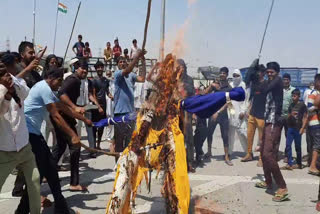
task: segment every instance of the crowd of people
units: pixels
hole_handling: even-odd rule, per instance
[[[135,121],[121,123],[103,128],[95,128],[92,123],[108,117],[118,117],[137,112],[149,95],[161,64],[157,63],[147,75],[144,50],[138,49],[137,40],[133,39],[130,54],[127,48],[122,52],[118,39],[114,40],[114,48],[109,41],[104,50],[104,61],[97,61],[94,66],[97,76],[91,79],[87,78],[88,70],[88,60],[92,55],[88,42],[83,43],[81,34],[72,49],[77,56],[68,63],[74,72],[67,72],[54,54],[47,55],[42,73],[38,71],[40,60],[46,49],[37,54],[32,43],[25,41],[19,45],[18,52],[5,52],[0,55],[0,136],[2,140],[0,147],[0,190],[10,173],[17,169],[17,176],[12,195],[22,197],[16,213],[40,213],[41,206],[50,206],[50,201],[45,197],[40,195],[40,183],[47,182],[53,195],[55,213],[71,213],[61,190],[58,171],[67,170],[61,163],[67,155],[70,163],[70,183],[69,190],[82,192],[87,190],[86,186],[81,185],[79,173],[79,163],[81,147],[82,126],[84,122],[90,148],[101,150],[104,131],[110,144],[110,150],[121,153],[128,145],[135,127]],[[265,65],[257,63],[248,73],[244,80],[239,69],[232,71],[232,82],[228,80],[229,70],[226,66],[220,69],[219,78],[206,87],[202,86],[195,88],[193,78],[188,75],[186,63],[180,58],[177,62],[183,71],[181,78],[184,98],[200,94],[214,93],[219,91],[228,92],[237,87],[242,87],[246,93],[246,99],[242,102],[230,101],[209,118],[201,118],[185,111],[183,118],[183,130],[186,148],[188,171],[194,173],[197,167],[201,166],[212,157],[212,143],[218,140],[212,137],[219,124],[224,150],[224,158],[227,166],[234,166],[232,161],[234,145],[238,138],[245,154],[241,162],[254,161],[253,150],[260,152],[257,165],[263,168],[265,180],[255,184],[257,188],[272,189],[272,176],[278,187],[273,200],[279,202],[288,199],[288,190],[281,170],[303,169],[302,161],[306,160],[309,167],[309,174],[319,176],[320,172],[317,164],[320,147],[320,74],[316,75],[308,90],[302,96],[300,90],[290,85],[291,78],[289,74],[280,75],[280,65],[276,62],[270,62]],[[282,129],[286,133],[285,166],[279,167],[279,148]],[[301,138],[306,133],[308,156],[302,157],[301,150]],[[258,128],[258,145],[253,149],[255,132]],[[51,132],[54,147],[50,148],[47,143]],[[292,145],[295,141],[296,159],[292,154]],[[203,144],[207,139],[207,153],[203,153]],[[89,158],[95,158],[97,154],[90,150]],[[113,72],[113,64],[117,64],[117,69]],[[316,207],[320,210],[320,202]]]
[[[103,56],[105,64],[110,68],[108,69],[112,69],[114,67],[111,65],[118,65],[119,57],[122,56],[128,61],[133,60],[134,58],[137,54],[139,49],[137,44],[137,40],[133,39],[131,48],[130,49],[130,55],[129,53],[129,49],[125,47],[124,51],[119,44],[119,41],[117,37],[114,41],[114,45],[112,48],[110,42],[107,42],[103,52]],[[79,58],[83,58],[87,60],[87,61],[92,57],[92,53],[88,42],[83,43],[82,40],[83,39],[82,35],[78,35],[78,41],[73,45],[72,50],[78,59]]]

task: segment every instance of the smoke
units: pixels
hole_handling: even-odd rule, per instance
[[[188,50],[188,45],[186,41],[186,36],[188,32],[191,22],[192,19],[195,15],[195,11],[191,11],[191,6],[192,6],[198,1],[196,0],[188,0],[189,15],[181,26],[175,26],[165,34],[165,41],[160,41],[160,48],[162,44],[165,44],[165,52],[174,54],[177,58],[182,58],[187,54]]]
[[[189,26],[189,20],[188,18],[180,28],[179,28],[175,38],[173,42],[172,48],[173,47],[172,53],[178,58],[182,58],[186,53],[187,49],[187,44],[185,41],[185,36]]]
[[[198,1],[196,0],[188,0],[188,7],[190,7]]]

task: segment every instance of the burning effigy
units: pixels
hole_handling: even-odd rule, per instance
[[[127,148],[123,151],[117,163],[117,170],[112,194],[107,206],[106,213],[114,214],[125,213],[131,213],[135,205],[135,199],[138,188],[144,178],[149,185],[152,179],[148,175],[149,170],[163,171],[163,186],[160,192],[166,201],[166,206],[167,213],[188,213],[190,198],[190,188],[187,170],[186,155],[184,140],[184,136],[181,130],[184,110],[194,113],[201,117],[208,117],[221,108],[228,100],[232,99],[240,101],[244,99],[244,91],[240,88],[234,90],[227,94],[222,92],[201,96],[197,96],[182,100],[181,94],[182,86],[181,77],[183,70],[178,64],[176,59],[172,54],[168,54],[165,59],[161,64],[156,78],[153,84],[152,92],[137,116],[136,125],[136,130],[133,134],[131,141]]]
[[[179,102],[181,100],[178,89],[179,79],[183,71],[179,70],[174,56],[169,53],[160,67],[158,75],[154,83],[153,88],[148,100],[144,104],[144,106],[137,116],[136,130],[128,147],[124,150],[117,163],[117,170],[113,192],[107,207],[107,213],[130,213],[133,206],[137,190],[141,182],[145,177],[148,182],[148,176],[147,172],[151,169],[164,170],[164,184],[162,190],[162,195],[168,201],[167,213],[187,213],[190,199],[190,193],[189,184],[186,161],[185,159],[186,155],[184,144],[184,139],[179,124],[180,109]]]

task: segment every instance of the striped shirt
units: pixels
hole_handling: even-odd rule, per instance
[[[308,106],[308,111],[309,127],[320,128],[320,110],[318,106],[314,106],[314,103],[316,96],[320,94],[320,91],[316,90],[312,90],[308,97],[308,103],[307,108]]]

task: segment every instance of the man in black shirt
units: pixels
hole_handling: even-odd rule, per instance
[[[70,188],[71,191],[82,191],[86,190],[86,187],[79,185],[79,168],[80,148],[71,143],[71,138],[66,135],[63,130],[52,121],[56,131],[57,143],[54,147],[52,152],[54,160],[57,164],[59,160],[65,151],[67,144],[70,151],[70,165],[71,169]],[[85,112],[85,108],[76,106],[76,101],[80,94],[81,79],[85,79],[87,75],[88,64],[83,60],[80,59],[75,65],[76,69],[75,73],[66,78],[61,87],[58,94],[62,103],[70,107],[77,112],[82,114]],[[74,132],[77,132],[75,127],[76,123],[75,119],[63,113],[60,114]],[[82,120],[88,125],[92,125],[91,121],[83,117]]]
[[[219,124],[222,138],[224,146],[225,156],[225,161],[227,165],[231,166],[233,165],[231,161],[228,153],[229,141],[228,135],[229,129],[229,120],[227,111],[227,107],[226,105],[223,107],[211,117],[209,118],[208,127],[208,139],[207,137],[208,145],[208,152],[205,156],[207,157],[205,158],[211,157],[212,153],[211,154],[211,149],[213,138],[214,131],[217,125]],[[220,69],[220,89],[216,91],[219,91],[228,92],[232,89],[228,82],[227,78],[228,76],[229,71],[227,67],[224,67]]]
[[[254,160],[253,159],[253,155],[252,150],[254,137],[256,129],[258,129],[259,138],[259,142],[258,145],[260,145],[262,140],[262,136],[264,125],[264,115],[265,109],[266,95],[267,94],[263,93],[263,89],[267,87],[267,82],[264,78],[265,74],[265,67],[262,65],[259,66],[258,75],[258,80],[254,82],[253,83],[251,89],[251,94],[250,98],[251,102],[251,107],[249,116],[248,121],[247,135],[248,143],[248,147],[246,156],[240,161],[245,162]],[[262,163],[260,158],[258,165],[262,167]]]
[[[263,92],[267,94],[266,98],[265,115],[264,113],[265,122],[265,126],[263,132],[263,136],[260,150],[263,166],[265,181],[260,182],[256,183],[256,187],[266,189],[272,189],[273,176],[278,188],[274,197],[273,196],[273,201],[280,202],[288,199],[288,190],[286,184],[279,167],[277,160],[277,156],[281,137],[281,133],[282,125],[281,121],[283,98],[283,83],[281,77],[279,77],[280,65],[276,62],[268,62],[266,71],[268,76],[268,83],[267,87],[263,89]]]
[[[106,118],[106,109],[107,103],[106,96],[110,97],[112,100],[113,98],[109,91],[109,80],[105,77],[103,75],[104,69],[104,65],[101,61],[97,61],[96,65],[95,63],[95,68],[98,76],[93,80],[93,85],[95,96],[100,106],[102,107],[103,111],[95,110],[93,110],[92,114],[92,118],[93,122],[97,122],[101,120],[102,119]],[[100,149],[101,138],[102,138],[104,128],[99,128],[93,127],[93,135],[96,140],[96,133],[98,132],[97,148]]]

